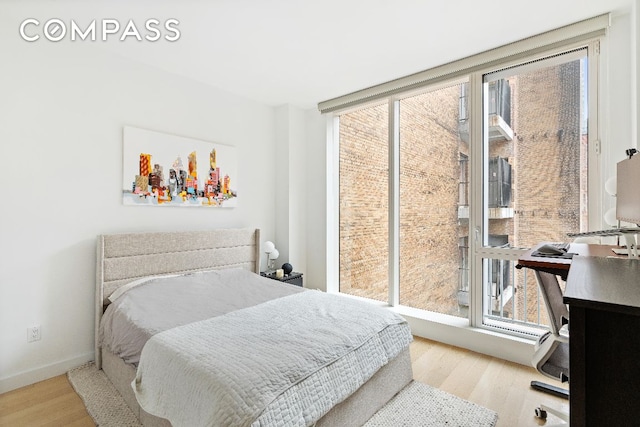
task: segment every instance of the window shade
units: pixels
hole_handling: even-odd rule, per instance
[[[610,14],[607,13],[521,40],[487,51],[417,73],[319,103],[318,108],[322,114],[354,106],[438,82],[442,80],[454,78],[495,64],[499,64],[507,60],[514,60],[521,56],[528,56],[551,49],[558,45],[565,45],[569,43],[576,43],[604,35],[610,24]]]

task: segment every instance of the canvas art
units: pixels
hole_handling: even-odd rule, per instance
[[[235,207],[237,203],[237,167],[236,148],[231,146],[126,126],[123,133],[123,204],[130,205],[197,207]]]

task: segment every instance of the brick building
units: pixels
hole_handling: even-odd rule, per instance
[[[400,304],[447,314],[466,316],[466,305],[460,301],[460,292],[466,281],[468,222],[467,208],[469,139],[464,126],[464,85],[457,85],[402,99],[400,104]],[[586,221],[586,180],[585,176],[586,146],[581,125],[581,75],[580,60],[511,77],[504,81],[511,108],[499,111],[510,116],[499,118],[508,129],[504,136],[493,137],[489,145],[489,158],[504,158],[511,170],[510,198],[506,207],[491,210],[489,232],[494,242],[505,241],[510,247],[527,248],[541,241],[565,241],[567,232],[578,231]],[[340,115],[340,290],[344,292],[384,301],[388,300],[388,107],[386,103]],[[525,285],[522,272],[500,263],[500,274],[506,274],[509,285],[516,285],[515,300],[505,306],[507,314],[521,320],[537,322],[537,290],[532,274]]]

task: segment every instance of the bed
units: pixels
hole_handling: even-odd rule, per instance
[[[144,396],[148,393],[152,401],[158,398],[153,393],[164,386],[153,381],[177,381],[188,376],[180,371],[182,363],[175,370],[175,378],[168,375],[154,375],[152,363],[167,351],[207,345],[202,328],[217,330],[231,330],[231,322],[236,322],[233,327],[260,323],[261,316],[279,317],[272,313],[287,313],[294,318],[305,318],[307,311],[313,311],[316,304],[326,304],[325,298],[339,298],[330,301],[328,306],[336,306],[335,317],[354,310],[337,308],[346,298],[304,289],[259,277],[260,233],[258,229],[215,229],[205,231],[114,234],[99,236],[97,244],[95,344],[96,366],[104,372],[144,426],[171,426],[168,420],[149,413],[140,407],[136,394],[148,409]],[[227,280],[229,275],[247,278],[248,286],[258,285],[259,290],[274,287],[275,295],[257,296],[255,301],[246,303],[247,296],[257,292],[236,290],[241,301],[225,302],[211,318],[186,324],[152,335],[144,345],[139,359],[131,359],[104,345],[100,335],[108,329],[105,325],[117,303],[135,292],[155,292],[168,283],[174,286],[186,277]],[[306,423],[318,426],[362,425],[380,408],[413,378],[407,342],[400,350],[394,350],[393,356],[381,363],[359,383],[350,385],[354,390],[342,390],[349,396],[327,397],[331,408],[322,409],[319,416]],[[316,385],[324,381],[308,380],[295,383],[302,389],[288,398],[284,392],[270,409],[272,418],[264,417],[250,425],[278,425],[274,420],[280,418],[276,408],[286,408],[300,400],[301,395],[312,395],[314,401],[323,402]],[[295,360],[308,358],[323,351],[318,339],[307,338],[312,345],[303,346],[293,343],[292,349],[300,348],[301,354],[285,355]],[[350,369],[363,363],[356,359],[344,363],[343,369]],[[194,334],[181,344],[177,332]],[[247,339],[255,340],[255,327],[248,328]],[[361,355],[376,352],[358,344],[357,349],[362,348]],[[196,375],[186,383],[195,387],[200,376]],[[126,292],[122,292],[137,282],[145,285]],[[339,363],[319,361],[315,363],[340,367]],[[267,365],[270,369],[278,363],[277,355]],[[237,363],[262,365],[249,359]],[[232,387],[241,387],[242,381],[233,380]],[[327,379],[341,376],[334,373],[325,373]],[[281,326],[296,323],[283,318]],[[357,352],[349,350],[349,357],[360,357]],[[260,350],[259,360],[264,362],[263,355],[268,351]],[[231,340],[230,347],[236,342],[241,343],[241,338]],[[318,337],[324,332],[321,328],[314,332]],[[324,312],[328,308],[320,305],[317,311]],[[233,390],[238,394],[244,393],[244,388]],[[210,338],[217,344],[221,336]],[[172,353],[166,357],[172,361],[176,355]],[[234,424],[227,415],[226,424]],[[199,340],[195,343],[189,340],[194,336]],[[310,321],[306,327],[313,327],[314,321]],[[281,425],[294,425],[286,420]],[[390,343],[383,343],[381,347],[390,347]],[[312,353],[303,353],[307,346]],[[324,367],[317,372],[323,374]],[[123,297],[113,298],[122,293]],[[151,412],[158,413],[156,407]]]

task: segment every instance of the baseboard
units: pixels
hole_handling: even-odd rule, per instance
[[[73,358],[57,362],[30,370],[19,373],[9,377],[0,378],[0,394],[51,378],[60,375],[64,374],[72,368],[79,366],[94,359],[94,352],[92,351]]]

